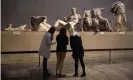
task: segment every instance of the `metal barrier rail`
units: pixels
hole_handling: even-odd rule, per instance
[[[110,49],[84,49],[84,51],[115,51],[128,50],[133,50],[133,48],[112,48]],[[38,51],[2,51],[1,54],[21,54],[22,53],[24,54],[27,53],[25,54],[30,53],[38,53]],[[56,52],[56,50],[51,50],[51,52]],[[72,50],[67,50],[67,52],[72,52]]]
[[[109,63],[111,63],[111,51],[116,51],[129,50],[133,50],[133,48],[113,48],[111,49],[84,49],[84,51],[109,51]],[[1,54],[21,54],[24,53],[22,54],[33,53],[38,53],[38,51],[3,51],[5,52],[1,52]],[[40,65],[40,54],[39,56],[39,67]],[[51,52],[56,52],[56,50],[51,50]],[[67,50],[67,52],[72,52],[72,50]]]

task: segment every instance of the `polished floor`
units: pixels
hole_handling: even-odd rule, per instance
[[[74,72],[74,63],[70,53],[68,53],[65,60],[63,71],[63,73],[67,75],[66,77],[62,78],[56,78],[55,74],[56,56],[55,54],[52,54],[51,57],[48,62],[48,69],[49,71],[52,75],[47,79],[45,80],[133,80],[133,54],[131,53],[125,53],[127,54],[121,52],[118,54],[116,54],[112,53],[112,63],[109,63],[108,60],[108,56],[107,52],[102,52],[101,54],[97,53],[94,54],[94,51],[93,53],[85,54],[84,60],[85,60],[86,73],[87,73],[86,77],[74,77],[72,76]],[[43,80],[42,77],[42,65],[41,63],[39,67],[38,60],[38,55],[36,54],[2,54],[2,64],[1,69],[2,75],[2,80]],[[82,73],[82,69],[80,65],[79,68],[79,75]]]

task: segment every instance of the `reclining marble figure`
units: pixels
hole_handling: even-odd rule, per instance
[[[26,24],[24,25],[22,25],[17,28],[14,28],[14,31],[25,31],[26,30],[25,27],[26,29]]]
[[[51,26],[51,25],[47,23],[47,17],[45,16],[38,16],[36,17],[32,16],[31,19],[31,24],[33,29],[31,30],[34,31],[48,31]]]
[[[111,10],[111,11],[116,17],[116,22],[115,27],[117,32],[118,30],[118,32],[121,31],[119,32],[124,31],[125,31],[127,27],[127,20],[125,15],[126,9],[125,11],[125,6],[122,2],[118,1],[119,2],[116,2],[112,5]]]
[[[76,35],[77,33],[76,29],[75,31],[75,26],[79,21],[81,17],[78,13],[77,15],[76,8],[71,8],[72,15],[71,13],[70,17],[68,17],[66,21],[61,20],[57,20],[54,25],[54,27],[58,28],[56,29],[60,28],[64,28],[63,27],[67,29],[68,29],[69,34],[72,35]]]
[[[6,28],[3,30],[8,31],[13,31],[12,24],[8,24]]]
[[[79,18],[79,20],[74,27],[74,30],[78,32],[82,31],[82,19],[80,15],[81,14],[78,14]],[[70,19],[70,17],[64,17],[63,21],[68,22]]]
[[[25,29],[27,25],[25,24],[15,28],[12,28],[12,24],[8,24],[7,28],[6,28],[3,30],[10,31],[32,31],[29,29]]]
[[[26,29],[26,26],[28,25],[25,24],[20,26],[19,27],[14,29],[15,30],[16,29],[18,31],[31,31],[31,29]]]

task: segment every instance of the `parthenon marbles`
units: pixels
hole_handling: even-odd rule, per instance
[[[127,21],[125,13],[126,11],[124,3],[123,3],[119,1],[117,3],[116,1],[113,5],[112,3],[111,11],[116,17],[116,24],[115,25],[116,31],[121,32],[125,31],[127,27]]]
[[[48,31],[51,26],[51,25],[47,23],[47,17],[45,16],[36,16],[38,17],[32,16],[31,19],[31,24],[33,29],[31,30],[34,31]]]

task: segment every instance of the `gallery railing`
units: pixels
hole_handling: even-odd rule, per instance
[[[120,51],[129,50],[133,50],[133,48],[114,48],[110,49],[87,49],[83,50],[86,52],[87,51],[109,51],[109,57],[108,60],[110,64],[111,62],[111,52],[114,51]],[[38,51],[3,51],[5,52],[1,52],[1,54],[19,54],[24,53],[22,54],[33,53],[38,53]],[[54,50],[52,50],[50,51],[55,53],[57,51]],[[72,52],[72,50],[67,50],[67,52]],[[39,67],[40,65],[40,55],[39,57]]]

